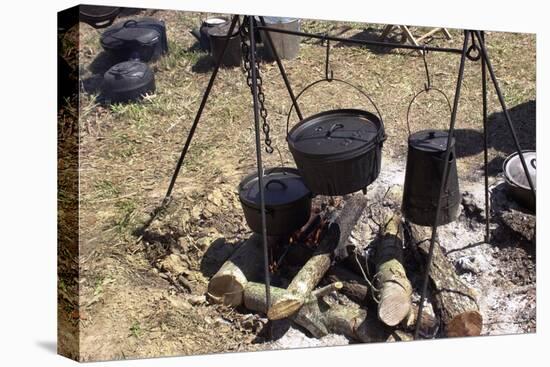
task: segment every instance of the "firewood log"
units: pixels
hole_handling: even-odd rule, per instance
[[[331,264],[334,254],[344,252],[351,232],[366,205],[366,198],[360,194],[356,194],[347,201],[342,209],[335,213],[329,224],[328,228],[318,247],[312,256],[305,264],[295,276],[287,288],[290,294],[277,301],[274,301],[268,313],[268,318],[272,320],[282,319],[288,317],[300,309],[308,295],[309,295],[325,275]]]
[[[261,235],[253,234],[250,238],[243,243],[222,266],[214,276],[210,280],[207,293],[210,301],[214,303],[219,303],[232,306],[237,306],[243,303],[243,291],[249,279],[253,279],[256,275],[260,274],[263,267],[263,248],[261,244]]]
[[[378,308],[378,318],[388,326],[395,326],[408,316],[411,306],[412,287],[402,264],[403,258],[403,249],[401,219],[400,215],[392,214],[385,217],[390,219],[386,221],[385,227],[382,237],[377,244],[375,260],[377,272],[376,281],[378,292],[379,303]]]
[[[325,280],[331,283],[338,282],[342,282],[342,288],[339,292],[345,295],[353,301],[359,304],[366,304],[369,299],[369,286],[365,279],[350,271],[340,266],[332,266],[328,271],[325,277]]]
[[[365,309],[341,305],[328,305],[320,298],[310,295],[302,305],[297,312],[290,316],[289,319],[310,332],[313,337],[320,338],[330,333],[340,334],[361,342],[373,342],[386,340],[388,336],[388,330],[375,319],[367,317],[367,312]],[[265,308],[265,285],[253,282],[248,282],[244,291],[244,305],[251,311],[260,312],[264,312]],[[288,290],[283,289],[271,286],[270,291],[275,302],[281,297],[288,297]]]
[[[443,327],[444,335],[451,337],[462,336],[476,336],[481,334],[483,320],[473,290],[459,278],[452,263],[447,258],[440,246],[439,242],[435,242],[431,266],[429,275],[431,288],[434,299],[434,306],[439,313]],[[431,230],[427,227],[422,227],[411,223],[410,225],[412,238],[420,258],[425,262],[428,256],[430,244]]]

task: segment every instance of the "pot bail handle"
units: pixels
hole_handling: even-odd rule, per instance
[[[317,80],[313,82],[308,85],[297,94],[295,98],[296,101],[309,89],[318,84],[324,82],[330,83],[335,82],[342,83],[352,88],[358,92],[362,95],[372,104],[376,111],[377,116],[383,123],[383,119],[380,111],[378,107],[370,96],[363,89],[358,86],[344,80],[330,77],[330,79],[325,78]],[[290,117],[294,109],[294,102],[290,108],[287,114],[286,131],[286,138],[288,141],[289,131]]]
[[[412,106],[415,101],[420,95],[424,93],[428,94],[431,90],[437,92],[444,97],[444,98],[447,103],[450,115],[452,115],[452,109],[450,101],[446,94],[441,90],[437,88],[430,86],[426,85],[424,89],[415,94],[411,101],[410,102],[407,109],[406,121],[408,133],[409,137],[411,135],[410,120],[410,114],[412,107]]]
[[[265,188],[268,189],[269,189],[269,186],[274,183],[279,184],[285,191],[288,187],[287,184],[282,181],[278,179],[273,179],[271,180],[265,184]]]

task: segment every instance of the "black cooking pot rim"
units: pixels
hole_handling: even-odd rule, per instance
[[[526,190],[530,191],[531,189],[529,185],[523,185],[517,182],[508,176],[507,171],[507,166],[511,160],[520,155],[519,154],[518,152],[514,152],[505,159],[503,163],[502,168],[504,175],[505,180],[508,185],[525,190]],[[537,154],[535,150],[522,150],[523,155],[524,154],[529,153],[533,153]],[[536,189],[536,177],[535,179],[534,185]]]
[[[384,142],[386,138],[383,122],[379,117],[369,111],[350,108],[346,108],[344,109],[336,109],[324,111],[307,117],[292,127],[287,136],[287,140],[289,147],[292,152],[311,159],[327,161],[350,159],[361,155],[371,150],[376,146]],[[378,130],[375,138],[371,141],[360,146],[354,149],[338,153],[320,153],[314,154],[306,153],[295,147],[295,142],[292,138],[293,133],[306,123],[314,119],[330,114],[357,114],[365,117],[378,126]]]

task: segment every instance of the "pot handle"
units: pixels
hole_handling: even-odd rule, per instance
[[[530,162],[531,166],[535,169],[537,168],[536,165],[536,158],[532,158]]]
[[[285,190],[286,190],[288,186],[282,181],[277,179],[273,179],[271,180],[265,184],[265,188],[268,189],[269,189],[269,187],[272,183],[276,183],[280,185]]]
[[[419,95],[433,91],[437,92],[444,97],[444,98],[447,103],[449,110],[449,112],[452,116],[452,109],[449,98],[447,96],[442,90],[429,86],[414,95],[408,106],[406,120],[407,128],[409,136],[411,135],[410,120],[410,112],[413,104]]]
[[[383,121],[381,113],[379,109],[370,96],[361,88],[351,83],[341,79],[333,78],[328,79],[324,78],[315,81],[306,86],[300,93],[296,95],[295,99],[297,102],[302,94],[312,87],[322,82],[328,82],[330,83],[334,81],[345,84],[351,87],[364,96],[374,107],[379,118],[381,122]],[[288,140],[289,130],[290,117],[294,108],[294,104],[291,104],[291,107],[287,115],[286,132],[287,141]]]

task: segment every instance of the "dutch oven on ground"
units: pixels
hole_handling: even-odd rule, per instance
[[[293,127],[288,134],[287,138],[289,147],[298,168],[308,187],[314,194],[331,195],[345,195],[359,190],[363,190],[378,177],[381,166],[382,147],[385,136],[382,119],[367,111],[355,109],[337,109],[319,113],[303,120]]]
[[[271,39],[276,52],[281,59],[293,59],[298,55],[300,46],[300,37],[293,35],[281,33],[270,32]],[[296,18],[274,17],[263,17],[264,20],[267,27],[291,31],[300,31],[300,19]],[[271,60],[274,60],[273,48],[269,46],[265,32],[262,30],[260,34],[264,44],[267,58]],[[257,17],[256,22],[261,24],[259,17]]]
[[[507,157],[503,164],[503,170],[505,179],[510,193],[521,205],[534,212],[536,208],[535,198],[533,196],[518,153],[516,152]],[[522,152],[530,177],[536,191],[536,152],[532,150],[523,150]]]
[[[200,49],[204,51],[210,51],[210,44],[208,34],[208,30],[213,27],[218,26],[222,24],[228,23],[228,19],[225,17],[216,17],[211,17],[204,20],[199,28],[195,28],[189,32],[198,40]]]
[[[146,62],[157,60],[162,55],[168,52],[168,44],[166,34],[166,28],[164,22],[153,18],[146,17],[144,18],[127,20],[122,22],[117,23],[110,27],[102,34],[100,42],[103,48],[118,60],[126,60],[135,59]]]
[[[95,28],[102,28],[110,26],[116,18],[121,11],[120,7],[103,6],[95,5],[80,5],[79,8],[80,20],[90,25]]]
[[[112,103],[121,102],[126,102],[140,99],[142,96],[155,92],[155,83],[154,74],[147,64],[139,61],[131,60],[114,65],[104,74],[104,78],[102,86],[102,94],[104,99]]]
[[[440,209],[439,226],[455,221],[460,211],[460,196],[455,153],[455,138],[451,142],[451,150],[449,160],[445,163],[445,156],[448,139],[448,131],[432,130],[423,130],[410,135],[408,141],[408,149],[402,207],[403,215],[411,222],[423,226],[429,226],[433,225],[437,211],[437,202],[439,195],[444,166],[448,164],[447,177],[444,181],[445,186]]]
[[[229,37],[227,47],[222,59],[222,66],[229,67],[240,66],[241,62],[241,39],[237,25],[235,26],[232,35]],[[228,22],[216,26],[210,27],[208,30],[209,41],[211,50],[211,55],[216,62],[223,50],[225,41],[231,25],[232,23]]]
[[[311,209],[311,193],[297,170],[293,168],[283,167],[278,167],[264,170],[263,182],[265,189],[265,195],[267,235],[274,236],[287,235],[301,228],[309,220]],[[260,205],[260,187],[257,173],[252,173],[244,178],[239,185],[239,197],[247,223],[254,232],[262,233],[262,223]]]

